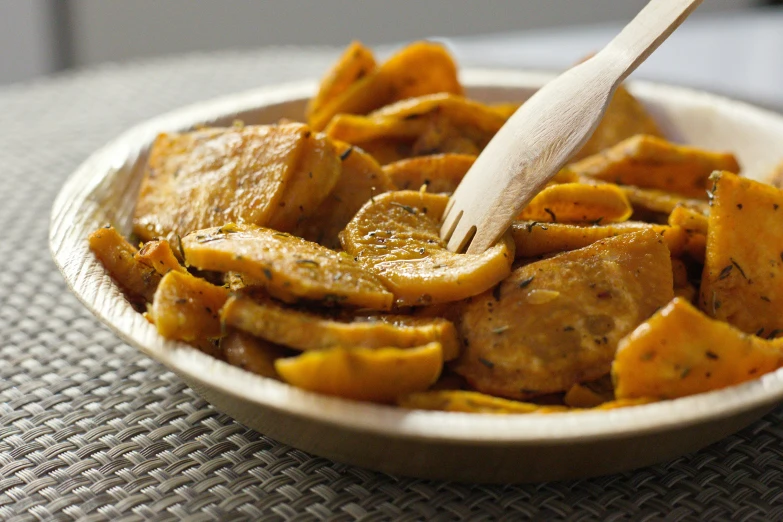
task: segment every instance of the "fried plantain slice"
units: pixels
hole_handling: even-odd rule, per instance
[[[673,255],[681,255],[688,239],[688,235],[682,228],[639,222],[627,222],[605,225],[582,226],[569,224],[551,223],[544,224],[532,221],[517,221],[512,224],[511,233],[516,246],[516,258],[530,258],[585,247],[602,239],[645,230],[651,230],[659,234]]]
[[[137,306],[142,306],[147,302],[151,302],[161,277],[152,265],[137,257],[137,249],[126,240],[115,228],[108,226],[94,231],[88,238],[90,248],[114,280],[123,291],[131,303]]]
[[[336,141],[337,152],[342,162],[342,172],[334,188],[313,214],[299,223],[292,233],[296,235],[336,250],[341,248],[339,234],[364,203],[381,193],[393,190],[393,185],[388,176],[373,158],[359,147]]]
[[[453,369],[465,377],[477,391],[510,398],[523,399],[542,394],[566,391],[576,383],[594,380],[608,373],[618,341],[673,297],[672,270],[669,251],[658,234],[649,229],[599,241],[587,247],[523,266],[494,289],[474,298],[464,306],[459,328],[465,342],[465,349]]]
[[[139,262],[152,267],[162,276],[173,270],[183,272],[187,271],[180,263],[167,240],[164,239],[147,242],[134,256]]]
[[[725,321],[747,333],[763,331],[764,336],[775,335],[783,329],[783,219],[783,191],[769,185],[740,177],[727,172],[713,174],[712,203],[706,245],[706,256],[700,295],[700,309],[712,317]]]
[[[282,232],[250,225],[229,224],[222,227],[216,227],[197,231],[184,237],[182,243],[187,263],[200,269],[221,272],[238,272],[249,277],[257,284],[263,285],[267,292],[283,301],[292,302],[303,299],[341,305],[383,310],[391,308],[393,297],[380,280],[348,256],[337,253],[317,244]]]
[[[200,278],[193,276],[186,272],[170,271],[161,279],[149,311],[149,316],[161,336],[190,343],[202,348],[210,347],[210,339],[222,336],[219,312],[229,296],[225,288],[214,285]]]
[[[637,135],[601,152],[571,164],[565,167],[580,175],[621,184],[662,190],[694,198],[706,199],[706,193],[709,175],[716,170],[727,170],[735,173],[739,172],[739,165],[733,154],[722,152],[715,152],[693,147],[677,145],[653,136]]]
[[[433,342],[423,346],[404,349],[394,348],[345,348],[339,347],[276,360],[274,366],[285,381],[297,387],[316,392],[351,399],[387,403],[393,402],[398,396],[425,390],[437,380],[442,368],[442,356],[440,343]]]
[[[615,185],[607,183],[594,185],[581,183],[561,183],[548,186],[538,193],[522,211],[517,218],[521,220],[533,220],[541,222],[580,223],[598,222],[605,223],[623,222],[631,216],[633,210],[627,198],[621,189]]]
[[[441,343],[444,359],[449,360],[459,356],[460,344],[455,327],[451,322],[441,318],[419,318],[401,315],[379,315],[351,317],[343,320],[285,307],[269,299],[253,299],[242,296],[232,296],[221,311],[223,323],[275,343],[301,350],[319,350],[342,346],[373,348],[388,347],[406,348],[436,342]]]
[[[783,344],[779,341],[769,341],[744,333],[728,324],[708,318],[685,300],[676,298],[626,337],[619,344],[612,370],[616,396],[620,398],[654,397],[664,399],[671,399],[723,388],[754,379],[783,365]]]
[[[458,154],[448,153],[416,157],[402,160],[385,165],[383,169],[397,190],[417,190],[425,185],[427,191],[433,193],[452,193],[475,161],[476,156],[467,154]]]
[[[228,363],[246,370],[252,373],[277,380],[281,380],[274,366],[275,360],[292,355],[290,351],[265,340],[237,330],[231,330],[221,341],[221,347]]]
[[[341,237],[343,248],[363,266],[384,281],[394,294],[398,305],[421,305],[460,300],[480,293],[495,285],[509,274],[514,255],[513,243],[508,235],[482,255],[457,254],[449,251],[439,237],[439,222],[448,201],[448,196],[411,191],[386,192],[364,205],[345,229]]]

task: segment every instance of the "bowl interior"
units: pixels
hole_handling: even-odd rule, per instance
[[[177,110],[139,125],[95,153],[69,179],[54,204],[49,241],[55,260],[76,296],[120,337],[192,382],[230,396],[259,411],[272,410],[318,422],[401,437],[470,442],[530,444],[617,437],[624,434],[664,430],[672,426],[701,422],[774,402],[783,397],[783,373],[778,371],[744,385],[674,401],[605,412],[551,415],[500,416],[411,411],[320,396],[239,370],[185,345],[160,338],[153,326],[131,308],[87,247],[86,236],[108,222],[128,234],[148,147],[159,132],[185,130],[201,124],[229,125],[237,119],[247,124],[273,123],[282,118],[301,119],[307,97],[313,92],[314,84],[305,83],[243,93]],[[700,92],[639,82],[630,89],[644,102],[669,136],[675,141],[736,152],[747,176],[758,177],[783,158],[783,117],[737,102]],[[488,102],[523,101],[551,77],[547,74],[473,70],[462,75],[470,96]]]

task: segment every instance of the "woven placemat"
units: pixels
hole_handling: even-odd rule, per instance
[[[96,69],[45,81],[0,89],[0,426],[0,520],[214,520],[508,520],[531,519],[598,520],[638,519],[783,520],[783,409],[779,409],[751,427],[700,452],[656,467],[591,480],[516,486],[467,485],[400,478],[343,465],[299,451],[246,428],[214,410],[171,373],[120,341],[87,312],[68,291],[50,258],[47,246],[48,217],[52,201],[66,177],[88,154],[132,124],[172,108],[203,99],[266,84],[318,76],[335,53],[320,51],[277,50],[264,52],[215,54]]]

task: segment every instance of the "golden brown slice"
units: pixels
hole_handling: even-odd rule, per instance
[[[329,195],[312,215],[299,223],[294,230],[294,234],[336,250],[340,248],[339,234],[364,203],[381,193],[394,189],[387,175],[373,158],[360,148],[337,141],[336,148],[342,163],[342,172],[335,186]]]
[[[568,411],[566,406],[544,406],[537,404],[522,402],[500,398],[473,391],[453,390],[436,390],[414,393],[398,397],[397,403],[399,406],[410,409],[474,413],[517,414],[540,413],[551,413],[563,411]]]
[[[439,237],[440,220],[448,200],[448,196],[409,191],[387,192],[364,205],[341,235],[342,247],[363,266],[383,280],[392,291],[399,305],[421,305],[460,300],[480,293],[495,285],[509,274],[514,255],[513,243],[508,235],[487,251],[479,255],[457,254],[449,251]]]
[[[177,235],[183,236],[191,231],[232,222],[239,222],[290,229],[299,218],[309,215],[332,188],[339,174],[339,161],[332,145],[322,136],[313,134],[306,125],[294,123],[284,125],[250,126],[202,130],[180,134],[160,134],[153,145],[134,214],[134,230],[144,241],[166,236],[170,241]]]
[[[744,333],[723,322],[710,319],[684,300],[677,298],[620,342],[612,369],[616,396],[622,398],[652,397],[671,399],[723,388],[754,379],[783,365],[783,353],[780,342],[764,340]]]
[[[669,251],[657,233],[646,230],[602,240],[590,246],[521,267],[493,290],[474,298],[464,307],[459,329],[465,341],[465,349],[454,367],[477,390],[489,394],[522,399],[537,395],[565,391],[575,384],[596,379],[608,373],[618,341],[673,297],[672,271]]]
[[[398,190],[416,190],[425,185],[427,191],[433,193],[453,193],[477,157],[473,155],[447,153],[449,154],[437,154],[406,159],[386,165],[382,168]]]
[[[630,186],[621,187],[634,209],[635,213],[643,213],[648,215],[661,214],[667,217],[676,207],[681,206],[699,212],[705,215],[709,215],[709,205],[707,201],[686,198],[658,190],[650,189],[646,189]]]
[[[710,316],[727,322],[748,333],[761,332],[766,336],[783,329],[783,191],[771,186],[724,172],[715,174],[712,179],[712,203],[707,237],[706,256],[700,295],[700,308]]]
[[[373,53],[361,43],[353,40],[345,50],[338,60],[321,81],[317,94],[308,102],[305,115],[308,122],[320,119],[320,114],[326,105],[346,91],[358,81],[375,71],[376,63]]]
[[[146,302],[151,302],[160,279],[158,272],[151,266],[136,257],[137,249],[126,240],[112,227],[104,227],[93,232],[88,239],[90,248],[115,282],[123,291],[130,302],[136,305],[142,305]]]
[[[365,348],[336,348],[315,352],[309,352],[295,357],[275,360],[275,368],[285,381],[297,387],[320,393],[351,399],[387,403],[393,402],[398,396],[425,390],[437,380],[442,368],[441,344],[434,342],[423,346],[408,349],[388,348],[369,349]]]
[[[545,222],[576,223],[598,222],[603,223],[623,222],[631,216],[633,210],[627,198],[621,189],[615,185],[606,183],[594,185],[579,183],[564,183],[550,185],[537,194],[521,212],[517,219]]]
[[[706,235],[708,230],[708,216],[691,208],[679,205],[671,212],[668,219],[668,223],[672,226],[677,226],[681,227],[690,233],[694,233]]]
[[[233,296],[222,309],[222,319],[226,324],[278,344],[301,350],[319,350],[343,346],[372,348],[389,347],[408,348],[434,342],[441,344],[445,361],[459,356],[460,344],[455,327],[451,322],[440,318],[420,318],[398,315],[353,317],[342,320],[284,307],[270,299],[254,300],[247,297]]]
[[[224,288],[209,283],[186,272],[170,271],[162,278],[149,311],[149,316],[162,337],[188,342],[203,348],[209,346],[209,340],[221,336],[221,325],[219,317],[219,311],[228,298],[228,291]]]
[[[288,302],[304,299],[321,302],[382,310],[391,308],[393,296],[376,277],[348,256],[337,253],[322,246],[288,234],[269,229],[247,225],[229,225],[196,231],[181,239],[187,263],[200,269],[221,272],[236,272],[248,276],[255,282],[262,285],[273,296]]]
[[[659,234],[673,255],[680,255],[689,237],[682,228],[638,222],[628,222],[606,225],[584,226],[567,224],[551,223],[544,224],[530,221],[524,222],[513,222],[511,231],[516,247],[516,257],[521,258],[528,258],[581,248],[606,238],[646,230],[651,230]]]
[[[373,110],[396,101],[429,94],[445,92],[461,95],[463,90],[458,80],[456,66],[451,56],[441,45],[429,42],[415,42],[402,49],[390,58],[374,71],[353,83],[339,95],[327,103],[307,121],[316,130],[323,130],[336,114],[365,114]]]
[[[289,351],[281,347],[267,341],[233,329],[221,341],[221,347],[228,363],[264,377],[281,380],[274,366],[275,360],[290,355]]]
[[[568,406],[572,408],[593,408],[614,400],[614,388],[609,374],[595,381],[575,384],[568,390],[563,398],[563,402]]]
[[[152,267],[162,276],[172,270],[184,272],[185,268],[180,264],[168,241],[164,239],[147,242],[134,256],[139,262]]]
[[[655,121],[649,114],[641,103],[632,96],[625,87],[621,85],[616,90],[601,121],[589,140],[576,155],[574,160],[578,160],[600,152],[615,145],[623,140],[639,134],[651,135],[661,137],[663,136]]]
[[[739,166],[733,154],[677,145],[653,136],[637,135],[601,152],[571,164],[567,168],[581,175],[621,184],[663,190],[694,198],[705,199],[709,175],[716,170],[726,170],[739,173]]]

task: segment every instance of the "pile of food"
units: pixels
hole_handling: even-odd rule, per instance
[[[414,408],[464,412],[536,413],[628,406],[690,395],[745,382],[783,366],[783,213],[783,190],[744,178],[733,154],[669,143],[641,104],[620,86],[599,128],[580,152],[520,214],[508,234],[479,256],[449,252],[439,237],[439,224],[449,197],[485,145],[519,105],[489,105],[465,98],[453,59],[440,45],[417,41],[378,65],[370,49],[352,43],[322,82],[301,123],[286,120],[270,125],[237,125],[159,135],[151,149],[135,211],[133,236],[126,240],[110,225],[89,236],[90,247],[134,306],[168,339],[180,340],[244,370],[318,393]]]

